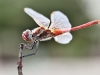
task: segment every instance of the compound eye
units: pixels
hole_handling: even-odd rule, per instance
[[[31,31],[28,29],[22,33],[22,37],[25,41],[30,42],[32,37],[31,36]]]

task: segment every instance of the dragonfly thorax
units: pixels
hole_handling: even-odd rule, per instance
[[[46,29],[43,27],[40,27],[33,29],[32,32],[34,38],[35,36],[36,40],[42,41],[40,40],[46,39],[52,37],[53,37],[53,36],[52,32],[48,29]]]

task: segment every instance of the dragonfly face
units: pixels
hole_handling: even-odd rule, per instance
[[[22,37],[25,41],[29,42],[33,41],[32,34],[32,32],[28,29],[26,30],[22,33]]]

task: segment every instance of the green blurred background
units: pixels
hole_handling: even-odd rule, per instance
[[[5,68],[9,68],[10,66],[7,67],[8,63],[12,63],[11,62],[15,65],[14,69],[16,69],[16,64],[18,56],[19,48],[19,44],[22,43],[27,43],[22,39],[21,35],[24,30],[28,29],[32,29],[39,26],[33,21],[33,19],[26,14],[23,10],[25,7],[29,7],[42,14],[49,18],[52,11],[58,10],[62,12],[66,15],[68,16],[69,20],[72,25],[72,27],[85,23],[92,20],[99,19],[100,19],[100,4],[99,6],[100,1],[98,0],[58,0],[0,0],[0,49],[1,65],[4,69],[3,70],[4,72],[1,72],[2,75],[16,75],[18,74],[13,74],[12,72],[8,74],[4,73],[6,70],[8,71],[8,69],[5,69]],[[59,60],[60,58],[62,61],[67,59],[69,60],[75,58],[75,59],[79,58],[79,61],[80,61],[80,58],[99,58],[100,56],[100,25],[95,25],[97,26],[94,26],[80,30],[73,32],[71,32],[73,36],[73,40],[68,44],[64,45],[56,43],[53,38],[51,41],[40,42],[39,49],[37,55],[31,57],[25,58],[23,63],[27,61],[27,63],[32,62],[32,63],[37,62],[35,63],[42,61],[45,59],[51,59],[51,62],[53,58],[57,59],[56,58]],[[24,50],[24,54],[26,54],[32,52],[34,51],[32,51]],[[76,61],[70,61],[74,63]],[[15,70],[15,73],[17,73],[17,70]],[[34,61],[37,60],[38,58],[38,62]],[[4,67],[5,63],[7,65]],[[55,75],[57,74],[53,74],[51,75]],[[61,75],[65,75],[67,74],[63,74]],[[34,74],[29,74],[31,75],[33,75]],[[77,62],[77,63],[81,63],[79,62]],[[41,65],[43,64],[41,63],[40,63]],[[73,75],[75,73],[71,74]],[[28,74],[24,74],[27,75],[29,75]],[[29,69],[28,66],[27,68]],[[76,74],[78,75],[77,72]],[[100,73],[98,74],[99,75],[100,75]],[[61,62],[60,64],[62,64]],[[36,65],[38,64],[34,64]],[[36,72],[38,72],[37,70]],[[37,73],[36,75],[38,75]],[[43,75],[45,75],[44,73]],[[59,75],[58,73],[57,75]],[[70,73],[69,75],[71,75]]]

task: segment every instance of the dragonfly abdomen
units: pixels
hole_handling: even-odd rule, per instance
[[[71,31],[73,31],[77,30],[88,27],[95,25],[99,23],[100,23],[100,20],[93,20],[95,21],[91,21],[87,23],[83,24],[82,25],[71,28],[70,32]]]

